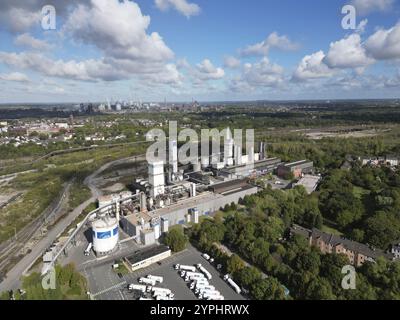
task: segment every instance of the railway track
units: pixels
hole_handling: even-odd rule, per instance
[[[58,198],[54,200],[52,204],[39,216],[16,234],[16,236],[0,244],[0,274],[6,273],[8,268],[12,265],[14,259],[18,258],[20,252],[28,242],[32,240],[35,235],[44,227],[49,219],[59,210],[66,195],[70,187],[72,182],[68,182],[65,186],[63,190],[60,194]]]

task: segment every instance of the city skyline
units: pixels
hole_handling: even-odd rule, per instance
[[[108,99],[120,99],[150,101],[189,101],[193,99],[201,101],[348,99],[398,98],[400,84],[400,46],[399,1],[337,0],[318,4],[309,0],[298,3],[291,1],[253,1],[239,2],[192,0],[119,1],[115,0],[67,1],[3,1],[0,5],[2,20],[0,28],[0,103],[104,101]],[[49,4],[55,5],[57,21],[56,30],[43,30],[41,26],[41,8]],[[343,30],[342,25],[342,7],[348,3],[357,9],[356,30]]]

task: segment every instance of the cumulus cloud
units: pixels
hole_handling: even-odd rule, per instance
[[[107,0],[92,0],[90,7],[83,5],[79,5],[70,15],[64,27],[64,31],[71,34],[76,41],[89,45],[93,45],[105,52],[107,56],[119,59],[127,59],[140,60],[144,62],[153,61],[165,61],[173,58],[174,54],[167,46],[160,35],[156,32],[149,34],[146,32],[150,23],[150,17],[143,15],[140,8],[136,3],[129,1]]]
[[[204,59],[201,63],[197,64],[195,70],[195,75],[198,79],[203,81],[214,80],[222,79],[225,75],[225,71],[221,68],[219,67],[215,67],[209,59]]]
[[[360,34],[364,33],[367,25],[368,23],[368,19],[363,19],[358,25],[356,29],[356,32]]]
[[[259,62],[253,64],[249,63],[244,63],[240,76],[231,79],[229,86],[231,91],[238,92],[245,92],[254,91],[258,89],[265,88],[275,88],[282,87],[285,80],[284,71],[283,67],[275,63],[271,63],[267,57],[263,57]]]
[[[297,67],[293,75],[293,80],[299,81],[304,80],[323,78],[332,76],[335,72],[331,69],[324,63],[325,55],[323,51],[318,51],[318,52],[305,56]]]
[[[394,0],[351,0],[351,4],[356,7],[358,13],[362,15],[365,15],[375,11],[385,11],[389,10],[392,6],[394,2]]]
[[[192,16],[200,14],[201,10],[201,9],[198,5],[194,3],[190,3],[186,0],[155,0],[155,4],[157,8],[163,11],[167,11],[168,9],[173,8],[188,18]]]
[[[46,41],[34,38],[28,33],[23,33],[25,34],[21,34],[16,37],[14,43],[19,46],[23,46],[31,48],[37,50],[47,50],[51,48],[51,45],[46,42]]]
[[[8,81],[23,82],[29,82],[29,79],[25,74],[17,72],[11,72],[13,73],[5,74],[0,74],[0,80]]]
[[[0,52],[0,62],[4,63],[10,66],[18,67],[22,69],[30,69],[38,72],[44,75],[48,76],[72,79],[77,80],[86,80],[84,81],[101,79],[106,80],[115,80],[123,78],[128,78],[126,74],[101,60],[90,59],[78,62],[74,60],[67,61],[59,60],[53,60],[39,53],[26,52],[18,53],[14,53]]]
[[[324,62],[331,68],[356,68],[365,67],[375,62],[374,60],[368,57],[366,51],[361,42],[361,38],[359,34],[353,34],[349,36],[336,42],[331,43],[329,52],[324,59]]]
[[[155,74],[154,73],[150,74],[144,74],[143,79],[153,83],[170,85],[174,87],[178,87],[182,85],[183,76],[179,71],[176,65],[174,64],[167,64],[159,73]]]
[[[33,70],[47,76],[87,81],[96,81],[100,80],[109,81],[130,79],[138,76],[144,79],[152,79],[153,83],[179,84],[182,78],[175,65],[170,62],[175,55],[157,32],[147,33],[150,22],[150,17],[143,15],[138,5],[132,1],[108,0],[91,0],[89,4],[85,1],[73,7],[67,16],[62,32],[65,38],[69,37],[75,42],[95,47],[103,58],[81,60],[83,61],[55,59],[48,58],[42,53],[26,52],[16,53],[0,52],[0,62],[13,66]],[[46,48],[46,43],[27,34],[22,34],[16,38],[15,43],[19,45],[23,45],[40,50]]]
[[[298,49],[299,45],[291,41],[286,35],[280,36],[277,32],[273,32],[263,41],[249,46],[241,51],[242,56],[265,56],[269,54],[270,49],[274,48],[279,49],[285,51],[293,51]]]
[[[397,25],[387,30],[383,29],[379,30],[369,37],[365,43],[365,47],[369,54],[377,60],[400,59],[400,24]]]
[[[244,66],[243,72],[242,79],[252,86],[275,87],[283,83],[284,69],[280,65],[273,63],[272,64],[266,56],[259,62],[254,64],[246,63]]]
[[[224,67],[226,68],[235,69],[239,67],[240,67],[241,63],[242,62],[238,59],[232,56],[226,56],[224,59]]]

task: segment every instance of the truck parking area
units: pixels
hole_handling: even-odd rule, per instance
[[[135,300],[140,298],[140,292],[128,290],[128,284],[139,285],[139,278],[151,275],[163,277],[163,282],[155,287],[169,289],[173,293],[175,300],[196,300],[198,299],[194,292],[189,287],[190,282],[185,282],[181,276],[179,271],[174,268],[175,264],[194,266],[200,263],[211,274],[212,278],[209,282],[226,300],[244,300],[244,297],[236,292],[227,282],[223,280],[223,276],[216,268],[216,267],[203,258],[200,251],[189,245],[187,249],[164,260],[148,267],[129,274],[125,274],[120,277],[112,270],[112,263],[90,268],[85,272],[88,278],[92,295],[95,299],[104,300]]]

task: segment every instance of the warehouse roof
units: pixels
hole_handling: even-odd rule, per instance
[[[166,246],[162,245],[158,245],[148,249],[142,250],[138,252],[131,256],[125,258],[126,261],[132,265],[134,265],[139,262],[147,260],[153,257],[169,251],[170,251],[170,248]]]

